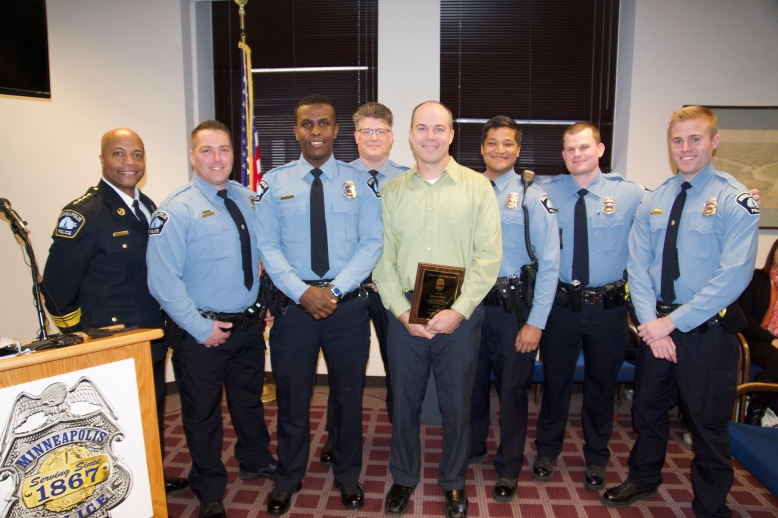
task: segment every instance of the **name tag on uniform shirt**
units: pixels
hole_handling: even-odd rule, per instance
[[[114,232],[112,237],[118,237],[122,236],[129,235],[129,231],[125,231],[127,230],[123,231]]]
[[[290,194],[292,195],[281,196],[280,199],[281,200],[293,199],[295,197],[294,194]]]
[[[209,209],[210,210],[206,210],[201,213],[201,218],[206,218],[215,215],[215,214],[216,213]]]

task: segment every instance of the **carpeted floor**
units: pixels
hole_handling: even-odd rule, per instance
[[[600,493],[584,489],[582,485],[584,466],[582,452],[583,439],[579,412],[581,401],[581,393],[574,393],[565,445],[552,481],[541,485],[533,481],[527,465],[520,475],[518,497],[510,503],[497,503],[490,496],[496,476],[492,464],[497,444],[494,434],[497,416],[493,411],[489,443],[489,459],[486,463],[469,467],[466,489],[470,502],[470,517],[618,517],[693,516],[690,503],[692,498],[689,470],[692,454],[681,446],[681,429],[677,422],[673,422],[672,437],[663,474],[664,482],[656,498],[619,511],[603,507],[599,502]],[[344,511],[330,471],[318,463],[318,453],[326,440],[325,423],[326,388],[317,387],[310,412],[312,456],[302,490],[293,500],[289,518],[330,517],[383,517],[383,500],[391,484],[388,468],[391,428],[386,416],[382,389],[366,389],[363,426],[364,442],[364,466],[362,480],[366,493],[365,506],[357,511]],[[267,479],[245,482],[237,479],[238,465],[232,454],[235,437],[227,411],[223,405],[225,428],[223,457],[228,470],[229,481],[224,503],[230,518],[249,518],[269,516],[265,511],[267,498],[274,485]],[[417,487],[406,516],[410,518],[444,516],[443,495],[437,484],[437,467],[441,453],[442,442],[440,427],[423,426],[423,483]],[[778,517],[778,502],[747,472],[736,465],[735,481],[727,502],[736,517]],[[186,476],[190,462],[180,418],[176,395],[167,398],[165,474]],[[626,476],[626,461],[633,441],[630,418],[630,401],[625,401],[618,415],[611,444],[613,455],[608,466],[608,487],[620,483]],[[193,493],[188,491],[168,499],[168,511],[172,518],[198,517],[199,504]],[[535,422],[539,407],[530,400],[530,427],[524,461],[531,463],[535,455]],[[266,404],[266,420],[275,450],[276,404]],[[493,410],[500,407],[493,392]]]

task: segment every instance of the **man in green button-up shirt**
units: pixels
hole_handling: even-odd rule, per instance
[[[419,427],[421,406],[430,370],[434,369],[443,421],[443,453],[439,471],[439,484],[446,493],[447,516],[466,517],[468,505],[464,489],[469,450],[470,403],[480,342],[480,326],[483,316],[481,302],[495,282],[501,261],[501,230],[498,207],[490,183],[483,175],[459,165],[448,153],[454,135],[452,115],[448,108],[436,102],[425,102],[414,109],[409,137],[417,162],[413,168],[383,187],[381,191],[384,223],[384,252],[372,275],[383,303],[394,316],[389,323],[388,354],[394,403],[392,445],[390,468],[394,483],[387,496],[385,510],[389,514],[403,514],[407,509],[413,488],[420,482],[420,448]],[[461,294],[449,309],[440,311],[425,325],[409,323],[412,294],[419,262],[466,268]]]

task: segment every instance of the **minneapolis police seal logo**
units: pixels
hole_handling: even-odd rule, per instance
[[[65,210],[60,215],[55,233],[55,237],[74,238],[82,227],[85,221],[85,219],[83,215],[73,210]]]
[[[269,187],[265,179],[262,179],[257,186],[257,190],[252,203],[252,208],[255,203],[260,203],[267,192]]]
[[[540,202],[549,215],[555,215],[558,210],[552,204],[548,194],[545,193],[540,196]]]
[[[169,219],[169,215],[163,211],[156,211],[153,216],[152,220],[149,227],[148,235],[151,236],[160,235],[162,232],[166,223]]]
[[[1,516],[12,518],[63,518],[110,517],[109,511],[126,499],[132,485],[131,473],[113,451],[113,442],[124,440],[124,433],[117,423],[118,417],[97,386],[89,378],[83,377],[70,389],[63,382],[52,383],[37,396],[24,392],[16,397],[3,435],[0,468],[0,480],[13,479],[14,489]]]
[[[753,198],[750,192],[745,192],[737,196],[737,203],[751,215],[759,215],[760,211],[759,207],[757,203]]]
[[[376,198],[381,198],[377,178],[371,175],[367,180],[367,184],[369,188]]]

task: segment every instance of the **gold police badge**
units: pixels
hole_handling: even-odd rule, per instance
[[[716,214],[717,210],[717,204],[718,206],[717,198],[708,198],[704,206],[702,214],[705,217],[709,217]]]
[[[513,209],[518,207],[518,192],[509,192],[505,200],[505,205],[509,208]]]
[[[353,180],[345,180],[343,188],[343,196],[352,199],[356,198],[357,195],[355,183]]]
[[[603,201],[602,212],[605,214],[614,214],[616,211],[616,204],[614,196],[606,196]]]
[[[1,516],[12,518],[63,518],[110,517],[109,511],[126,499],[132,484],[131,473],[113,451],[113,441],[125,439],[124,431],[117,424],[118,417],[97,386],[88,377],[83,377],[70,389],[63,383],[57,382],[50,385],[36,397],[25,392],[16,397],[3,436],[3,448],[0,466],[0,479],[12,477],[15,487]]]

